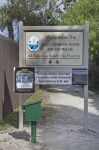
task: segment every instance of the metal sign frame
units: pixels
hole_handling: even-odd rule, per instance
[[[83,54],[82,66],[60,66],[60,68],[64,68],[62,70],[69,68],[81,68],[79,69],[83,68],[88,69],[88,33],[89,31],[88,26],[89,26],[87,21],[86,20],[85,26],[23,26],[23,24],[24,23],[20,22],[20,29],[21,31],[20,36],[21,42],[20,40],[21,49],[20,54],[19,54],[21,59],[19,60],[21,61],[20,64],[22,63],[22,66],[28,66],[30,65],[26,65],[26,44],[28,44],[24,41],[26,41],[26,33],[29,32],[41,32],[39,33],[46,32],[83,32],[83,52],[82,56]],[[53,67],[57,72],[59,70],[59,66],[58,65],[54,66],[51,65],[47,66],[40,66],[36,65],[38,66],[34,65],[36,66],[32,65],[38,70],[39,69],[43,69],[43,71],[50,69],[50,71]]]
[[[67,67],[74,66],[83,66],[83,60],[84,56],[83,49],[83,31],[74,31],[72,32],[68,31],[67,33],[63,27],[63,31],[59,32],[59,30],[55,30],[52,26],[52,31],[49,32],[49,28],[48,27],[48,31],[42,30],[42,28],[41,27],[41,31],[35,32],[36,31],[30,32],[25,31],[25,65],[28,66],[49,66],[55,67],[58,66],[58,67],[65,66],[63,67],[69,66]],[[36,30],[39,30],[40,26],[39,28]]]
[[[23,26],[23,22],[19,22],[19,66],[22,67],[26,67],[25,58],[25,33],[28,32],[33,32],[33,31],[37,32],[41,32],[45,31],[50,32],[58,32],[56,31],[63,32],[83,32],[83,65],[81,66],[60,66],[60,68],[57,64],[57,66],[35,66],[35,72],[65,72],[69,73],[67,72],[72,73],[72,69],[87,69],[88,71],[88,56],[89,38],[89,23],[90,22],[86,21],[84,26]],[[84,128],[86,132],[88,128],[88,85],[84,85]],[[23,94],[19,94],[19,128],[22,129],[23,127],[23,112],[21,106],[23,102]]]

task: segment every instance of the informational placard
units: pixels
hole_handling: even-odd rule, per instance
[[[35,83],[34,84],[35,80],[35,77],[34,68],[26,68],[18,67],[20,68],[15,68],[15,92],[20,93],[25,93],[34,92],[34,89],[35,85],[34,87]]]
[[[79,69],[84,69],[88,70],[88,53],[89,41],[88,43],[89,37],[89,23],[90,22],[86,21],[84,26],[77,26],[79,25],[71,26],[24,26],[22,21],[19,24],[19,66],[34,67],[35,67],[36,73],[36,84],[79,84],[77,85],[82,84],[84,85],[84,128],[86,132],[88,128],[88,79],[87,81],[88,74],[81,71],[76,70]],[[19,113],[19,128],[23,128],[23,113],[21,108],[23,96],[22,94],[19,94],[19,102],[20,106]],[[75,71],[73,70],[71,69],[75,69]],[[62,73],[61,75],[58,73]],[[63,73],[66,72],[66,74]]]
[[[88,83],[88,70],[86,69],[77,69],[79,70],[76,69],[74,70],[72,70],[72,84],[75,85],[87,85]]]
[[[26,32],[26,39],[25,43],[26,55],[25,54],[26,60],[26,67],[27,65],[30,66],[82,66],[83,60],[83,32],[61,32],[57,31],[59,32]]]
[[[64,85],[62,84],[67,85],[72,85],[72,74],[70,73],[61,73],[52,72],[48,73],[35,73],[35,83],[38,84],[42,85],[47,84],[47,85],[50,84],[59,84],[60,86],[60,84]]]

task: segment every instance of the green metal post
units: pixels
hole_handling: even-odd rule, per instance
[[[36,121],[31,121],[31,141],[32,143],[36,143]]]

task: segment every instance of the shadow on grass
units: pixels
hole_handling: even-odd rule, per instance
[[[17,132],[9,133],[9,136],[10,134],[13,138],[18,139],[22,139],[26,141],[30,141],[30,136],[27,132],[23,131],[19,131]]]
[[[42,92],[42,90],[38,91],[36,95],[35,96],[35,93],[33,97],[28,100],[31,101],[31,99],[37,99],[41,97],[43,98],[41,99],[44,99],[42,103],[42,121],[39,122],[44,123],[48,121],[49,119],[47,118],[50,118],[51,121],[52,119],[51,119],[54,113],[56,113],[56,110],[58,109],[53,109],[53,107],[58,108],[62,106],[60,105],[55,107],[54,104],[52,107],[50,102],[51,101],[47,100],[49,93],[68,93],[69,95],[78,96],[82,98],[83,96],[83,87],[79,88],[79,86],[72,86],[74,87],[66,86],[67,87],[63,86],[54,86],[54,89],[53,87],[49,88],[50,87],[43,87],[47,90],[48,88],[48,92]],[[17,108],[17,111],[15,111],[9,115],[4,119],[2,123],[0,123],[0,130],[4,130],[8,128],[6,127],[12,126],[16,128],[19,128],[19,113]],[[89,102],[89,104],[92,104],[98,111],[99,109],[99,104],[98,97],[93,93],[89,93],[89,97],[94,101]],[[69,117],[73,119],[69,122],[66,123],[68,123],[73,122],[71,121],[75,118],[70,117],[70,111],[71,112],[73,113],[73,108],[72,106],[70,110],[69,107],[70,106],[65,106],[66,109],[63,109],[63,105],[61,110],[60,108],[61,111],[64,110],[63,113],[64,115],[66,111],[68,113],[65,114],[69,115],[67,118],[67,121]],[[78,115],[79,113],[75,111],[74,115],[75,113],[77,117],[78,118],[79,118]],[[25,126],[29,124],[29,122],[25,122],[24,120],[24,124]],[[93,118],[94,116],[94,114],[91,114],[91,117],[88,118]],[[57,120],[58,117],[57,115],[57,118],[53,118],[56,120]],[[91,124],[91,119],[89,119],[90,121]],[[67,116],[62,117],[64,118]],[[77,123],[80,122],[79,120]],[[83,114],[82,112],[81,115]],[[69,110],[67,111],[65,110]],[[82,118],[83,120],[83,117]]]
[[[18,112],[14,112],[5,117],[5,118],[0,124],[0,131],[3,130],[7,130],[7,128],[12,127],[17,128],[18,130],[19,126],[19,112],[17,111]],[[48,106],[51,104],[47,103],[46,105],[45,101],[42,107],[42,119],[45,119],[47,117],[51,116],[51,115],[53,111],[51,110],[53,110],[51,106]],[[23,114],[24,118],[23,116],[24,126],[29,125],[30,125],[30,122],[26,121],[25,120],[25,112],[23,112]]]
[[[19,112],[12,112],[12,113],[5,117],[5,119],[1,122],[0,123],[0,130],[5,130],[11,126],[16,127],[14,128],[18,128],[19,116]]]
[[[0,131],[3,130],[7,130],[7,128],[9,128],[11,126],[17,128],[19,128],[19,109],[18,108],[14,110],[15,111],[5,117],[3,121],[1,122],[0,123]],[[47,98],[48,97],[46,93],[42,90],[39,89],[36,93],[35,93],[29,98],[24,102],[28,103],[26,102],[32,102],[30,101],[42,99],[44,100],[43,103],[44,107],[47,107],[49,104]],[[27,123],[25,122],[25,124],[29,124]]]

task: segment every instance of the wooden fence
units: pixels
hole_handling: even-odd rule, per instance
[[[12,112],[17,106],[18,108],[19,102],[19,98],[18,94],[16,94],[13,90],[13,67],[18,67],[19,65],[19,48],[18,44],[15,43],[11,41],[7,38],[4,37],[0,35],[0,121],[8,114]],[[25,98],[31,95],[26,93]]]

